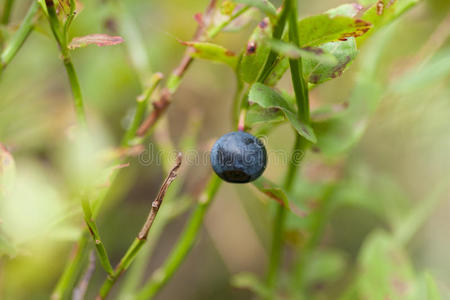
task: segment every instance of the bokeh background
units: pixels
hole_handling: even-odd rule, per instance
[[[108,47],[90,46],[73,52],[74,63],[78,72],[89,120],[96,142],[82,151],[68,141],[75,119],[69,86],[56,44],[45,20],[39,20],[37,27],[0,79],[0,143],[8,147],[16,163],[16,190],[13,196],[0,203],[0,230],[15,246],[0,257],[0,299],[47,299],[62,271],[71,249],[83,227],[81,209],[73,193],[80,177],[87,176],[83,167],[90,166],[90,158],[118,145],[141,89],[138,78],[127,55],[126,44]],[[383,91],[380,101],[363,127],[362,135],[345,154],[325,159],[317,153],[307,154],[294,194],[305,207],[314,202],[314,193],[310,192],[315,183],[338,177],[343,186],[338,197],[345,203],[330,213],[321,247],[339,253],[333,277],[322,287],[317,283],[318,299],[334,299],[354,269],[358,253],[367,235],[377,228],[388,230],[395,224],[403,221],[411,208],[426,200],[438,185],[446,185],[450,168],[449,4],[447,0],[422,1],[387,29],[391,38],[377,50],[376,77]],[[231,276],[245,270],[263,275],[269,248],[273,202],[248,185],[223,184],[209,212],[197,243],[185,262],[157,299],[252,299],[249,290],[233,288],[230,284]],[[175,149],[207,151],[214,140],[232,129],[231,113],[235,82],[233,72],[226,66],[196,59],[187,73],[166,116],[145,143],[156,150],[170,144]],[[98,217],[100,232],[113,262],[118,261],[139,230],[164,177],[164,166],[156,163],[144,165],[135,157],[122,172]],[[178,63],[185,49],[177,40],[189,40],[197,27],[193,15],[204,10],[208,1],[121,1],[122,8],[130,14],[142,37],[151,71],[169,74]],[[450,204],[447,193],[442,193],[440,204],[406,248],[416,271],[430,271],[444,295],[450,295]],[[338,106],[347,102],[373,48],[370,41],[361,48],[356,60],[345,74],[320,86],[311,92],[312,106],[330,105]],[[71,34],[76,37],[94,33],[111,33],[114,28],[110,21],[114,3],[83,0],[83,9],[76,19]],[[164,260],[182,230],[189,212],[189,207],[168,223],[154,247],[151,262],[144,270],[149,274]],[[182,183],[180,194],[171,196],[190,195],[185,204],[192,204],[211,170],[208,164],[186,165],[178,178]],[[245,49],[249,34],[262,16],[255,12],[253,21],[241,31],[220,34],[214,41],[236,52]],[[290,125],[284,124],[272,130],[265,140],[268,150],[289,152],[294,138]],[[300,1],[300,17],[319,13],[346,2],[334,0]],[[289,228],[286,267],[302,238],[302,221],[293,219]],[[31,1],[15,1],[11,25],[17,27]],[[265,176],[276,182],[281,182],[286,166],[280,163],[269,164]],[[101,267],[97,266],[86,299],[92,299],[105,276]],[[292,92],[288,75],[278,86]],[[383,93],[395,83],[396,91]],[[373,91],[361,94],[360,101]],[[113,299],[119,293],[117,287],[113,292]]]

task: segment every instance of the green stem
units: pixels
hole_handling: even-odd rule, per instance
[[[304,291],[303,297],[307,298],[307,292],[304,288],[304,267],[310,257],[319,243],[324,231],[332,207],[331,202],[332,195],[336,186],[336,183],[331,183],[325,187],[323,193],[320,197],[319,208],[310,216],[311,220],[310,224],[307,229],[311,236],[307,239],[300,255],[294,260],[293,265],[294,274],[291,278],[292,282],[295,282],[296,290],[300,290]]]
[[[245,6],[237,12],[234,15],[230,16],[230,18],[214,27],[213,27],[207,31],[207,35],[209,38],[213,38],[219,33],[227,26],[238,17],[247,11],[250,7],[251,6]]]
[[[77,119],[79,124],[85,127],[87,124],[83,101],[80,84],[77,75],[70,57],[66,57],[64,60],[64,64],[69,80],[70,85],[72,92]]]
[[[75,70],[72,62],[70,56],[69,50],[67,46],[67,34],[58,18],[54,5],[52,1],[48,1],[48,5],[46,1],[48,17],[51,29],[57,42],[58,43],[68,77],[72,92],[75,109],[76,114],[78,122],[82,127],[86,127],[86,118],[83,101],[80,84]]]
[[[267,276],[267,285],[271,294],[271,300],[275,293],[280,265],[282,260],[283,238],[286,216],[287,215],[286,208],[281,205],[277,207],[277,212],[274,221],[272,243]],[[301,57],[298,59],[289,59],[291,73],[291,77],[298,109],[299,119],[308,125],[309,121],[309,100],[307,86],[303,78],[302,61]],[[301,136],[296,135],[296,139],[294,144],[291,161],[285,177],[284,188],[288,194],[291,190],[296,175],[298,163],[294,158],[299,151],[304,152],[308,144]],[[295,45],[299,47],[300,45],[297,23],[297,0],[289,0],[285,2],[285,10],[288,10],[287,14],[289,25],[289,40]]]
[[[119,277],[130,265],[133,261],[139,251],[145,243],[147,239],[142,239],[136,238],[113,272],[107,276],[107,278],[101,287],[98,299],[105,299],[109,293],[111,289]]]
[[[290,68],[291,72],[291,77],[298,109],[298,114],[301,121],[308,124],[309,122],[309,101],[308,88],[303,76],[302,57],[297,58],[299,59],[289,59]],[[297,22],[297,9],[296,0],[291,0],[292,6],[291,13],[289,19],[289,39],[292,43],[298,47],[300,47],[300,43]]]
[[[66,298],[66,292],[74,286],[76,278],[80,275],[80,266],[82,266],[87,253],[89,236],[87,234],[83,233],[80,238],[77,245],[75,247],[74,252],[71,257],[64,270],[64,272],[59,279],[57,284],[52,293],[51,300],[57,300]]]
[[[134,260],[139,251],[147,240],[148,234],[158,213],[166,193],[169,187],[176,177],[182,161],[181,157],[181,153],[178,154],[175,166],[170,171],[163,183],[155,199],[152,203],[150,211],[146,221],[136,238],[120,261],[113,272],[108,275],[107,278],[101,288],[98,297],[100,299],[105,299],[109,293],[114,284],[122,273],[127,269]]]
[[[287,215],[287,211],[285,207],[281,205],[278,205],[273,225],[272,240],[271,249],[266,281],[268,289],[271,293],[271,300],[274,296],[280,265],[282,260],[283,236],[285,220]],[[297,169],[296,152],[299,151],[304,151],[305,147],[305,140],[297,134],[293,148],[291,160],[285,177],[283,186],[286,192],[291,191],[294,180],[296,176]]]
[[[11,12],[14,1],[15,0],[5,0],[3,10],[3,14],[0,23],[4,25],[6,25],[9,23],[10,17]]]
[[[137,299],[141,300],[153,298],[157,293],[167,282],[172,276],[178,268],[192,247],[195,241],[202,224],[205,214],[215,195],[222,181],[219,177],[213,174],[211,178],[194,211],[191,215],[180,238],[163,265],[159,269],[155,271],[153,275],[138,294]]]
[[[100,193],[100,194],[94,202],[92,207],[93,217],[91,218],[95,219],[110,189],[106,189]],[[166,85],[170,90],[173,94],[177,89],[184,73],[187,68],[185,68],[182,73],[175,76],[173,74],[168,80]],[[120,170],[121,169],[116,169],[110,177],[111,185],[109,186],[114,186],[114,183]],[[200,214],[198,211],[204,210],[203,215],[206,211],[207,206],[199,204],[196,210],[196,214]],[[81,263],[76,264],[75,262],[69,266],[78,270],[82,267]],[[190,237],[194,240],[197,233],[198,232],[194,232],[194,235]],[[210,36],[211,38],[220,32],[218,32]],[[117,163],[118,164],[122,163],[122,160],[118,160]],[[203,216],[202,215],[200,221],[199,225],[200,227]],[[187,237],[183,237],[182,240],[186,241]],[[181,264],[182,259],[181,259],[177,265]],[[185,249],[187,255],[189,249]],[[220,180],[217,179],[219,182],[217,185],[221,185],[220,184]],[[64,275],[67,271],[67,268],[64,272]],[[212,198],[207,201],[212,201]],[[193,220],[190,224],[195,222]],[[57,36],[54,31],[55,37]],[[176,83],[170,83],[174,81]],[[195,225],[191,225],[192,228]],[[175,269],[171,272],[175,272]],[[70,288],[67,285],[66,288]],[[222,28],[226,26],[225,24]],[[197,219],[198,217],[194,218]]]
[[[85,222],[88,228],[94,242],[95,246],[100,262],[102,266],[108,274],[113,274],[114,272],[111,264],[105,247],[101,239],[95,222],[92,217],[92,213],[90,205],[89,200],[86,196],[82,196],[82,206],[84,214]]]
[[[272,37],[274,39],[279,39],[281,38],[285,28],[287,18],[290,11],[291,10],[290,5],[291,5],[290,0],[284,0],[284,6],[281,12],[277,22],[274,27]],[[263,84],[267,78],[270,74],[274,65],[274,63],[278,57],[278,53],[273,50],[271,50],[267,58],[264,66],[257,81]]]
[[[33,1],[25,17],[18,30],[14,34],[10,40],[1,54],[0,59],[0,75],[2,70],[6,68],[6,67],[14,57],[22,46],[24,42],[31,32],[34,26],[34,20],[37,13],[39,9],[39,5],[37,1]]]
[[[133,297],[144,274],[154,250],[163,232],[163,230],[172,218],[165,216],[161,215],[156,223],[153,225],[151,238],[137,256],[135,261],[131,267],[126,274],[127,276],[125,277],[118,296],[117,299],[123,299],[127,298],[130,299]]]
[[[136,137],[136,133],[138,129],[144,118],[145,114],[147,110],[149,98],[150,98],[157,86],[163,77],[161,73],[155,73],[151,78],[149,87],[145,90],[143,94],[137,98],[137,108],[130,126],[126,132],[122,140],[122,146],[126,147],[130,146],[130,142]]]
[[[240,106],[242,94],[242,92],[244,88],[244,84],[241,79],[237,75],[236,77],[236,90],[233,98],[232,109],[231,114],[232,112],[232,124],[238,124],[239,120]]]

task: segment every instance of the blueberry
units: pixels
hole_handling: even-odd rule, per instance
[[[228,133],[222,136],[213,146],[210,157],[212,167],[219,177],[228,182],[235,183],[246,183],[256,179],[265,171],[267,160],[267,153],[265,147],[261,141],[254,136],[248,133],[240,131]]]

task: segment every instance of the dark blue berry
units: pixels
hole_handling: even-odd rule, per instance
[[[212,167],[219,177],[228,182],[237,183],[246,183],[256,179],[265,171],[267,160],[267,153],[265,147],[261,141],[254,136],[248,133],[240,131],[235,132],[231,132],[222,136],[213,146],[210,157]]]

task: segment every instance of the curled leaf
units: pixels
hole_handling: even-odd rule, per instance
[[[85,47],[89,45],[94,44],[98,46],[109,46],[119,44],[123,42],[124,42],[123,38],[119,36],[112,36],[105,34],[93,34],[84,36],[80,37],[74,37],[68,46],[68,48],[72,50],[78,48]]]
[[[327,64],[314,57],[306,57],[303,61],[303,69],[306,80],[311,83],[315,84],[319,84],[333,78],[339,77],[356,57],[358,51],[357,51],[355,38],[351,37],[344,41],[330,42],[324,44],[318,48],[335,57],[335,63]]]
[[[323,64],[330,65],[337,63],[337,59],[331,54],[321,48],[305,47],[307,48],[300,48],[293,44],[279,40],[272,39],[268,39],[266,42],[272,50],[276,51],[280,54],[289,58],[296,59],[301,57],[304,58],[308,58],[314,60]]]

